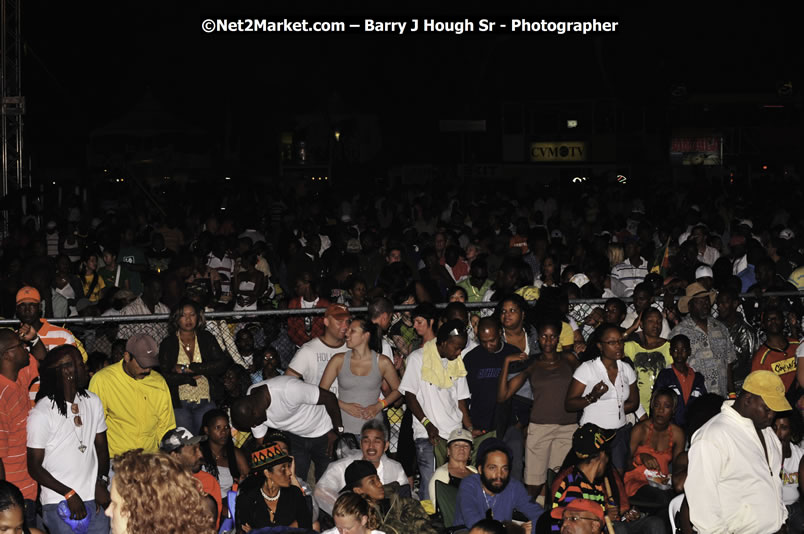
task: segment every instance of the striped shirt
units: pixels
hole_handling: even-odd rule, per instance
[[[5,479],[17,486],[21,491],[26,500],[36,500],[38,487],[36,482],[29,475],[27,465],[27,419],[31,406],[28,395],[29,386],[38,376],[38,362],[29,354],[29,365],[19,371],[17,381],[13,382],[4,376],[0,374],[0,454],[5,472]]]
[[[644,258],[640,257],[640,262],[639,266],[634,266],[629,259],[622,263],[616,265],[612,268],[611,273],[612,278],[619,280],[626,288],[626,296],[631,296],[636,285],[642,282],[647,275],[649,264]]]
[[[580,470],[573,466],[568,468],[559,474],[553,483],[551,490],[553,495],[552,502],[552,509],[566,506],[575,499],[584,499],[598,503],[605,508],[607,500],[603,482],[590,483]],[[622,481],[615,475],[619,499],[619,508],[623,513],[630,507]],[[552,519],[552,532],[558,532],[560,528],[560,520]],[[609,495],[608,506],[618,506],[613,497]]]
[[[41,319],[42,326],[37,333],[43,343],[48,351],[62,345],[73,345],[78,349],[82,356],[83,361],[86,362],[88,357],[85,349],[81,343],[69,330],[55,326],[49,323],[45,319]]]
[[[42,325],[37,334],[47,351],[62,345],[71,345],[76,347],[81,354],[83,361],[87,362],[88,356],[83,345],[69,330],[52,325],[42,318],[41,321]],[[35,404],[35,399],[40,387],[40,383],[38,375],[30,385],[29,390],[29,394],[31,402],[31,409]]]

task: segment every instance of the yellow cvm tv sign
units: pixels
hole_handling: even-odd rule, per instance
[[[536,142],[531,144],[530,149],[530,160],[536,162],[552,162],[575,161],[586,161],[587,144],[583,142]]]

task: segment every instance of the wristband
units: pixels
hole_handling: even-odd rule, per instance
[[[426,417],[421,420],[421,424],[425,427],[432,422]]]
[[[70,500],[68,499],[75,495],[77,495],[76,494],[75,490],[72,489],[65,494],[64,495],[65,500]]]
[[[382,404],[383,408],[387,408],[388,404],[386,400],[384,399],[378,399],[378,401]]]
[[[737,398],[737,396],[735,392],[729,392],[728,395],[728,399],[733,400]]]

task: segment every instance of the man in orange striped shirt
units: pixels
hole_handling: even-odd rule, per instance
[[[40,304],[41,300],[38,290],[30,286],[25,286],[18,291],[16,298],[16,315],[23,324],[31,325],[47,350],[66,344],[75,346],[81,354],[83,361],[87,362],[87,354],[82,344],[69,330],[52,325],[42,318],[42,313]]]
[[[32,329],[24,329],[24,338],[11,329],[1,329],[0,334],[0,479],[4,479],[16,485],[21,491],[25,500],[26,524],[35,525],[36,512],[37,484],[28,473],[27,464],[27,417],[31,407],[28,390],[31,383],[39,377],[37,360],[30,355],[26,345],[36,336]]]

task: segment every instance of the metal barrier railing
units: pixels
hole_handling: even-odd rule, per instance
[[[285,319],[292,316],[322,316],[326,309],[320,308],[304,309],[210,312],[205,313],[209,331],[216,335],[221,346],[237,360],[237,349],[234,343],[234,334],[241,328],[247,327],[255,329],[257,346],[264,346],[268,343],[274,344],[277,339],[282,360],[287,363],[295,350],[295,346],[289,346],[290,340],[284,341],[286,323]],[[168,314],[162,314],[129,316],[125,315],[93,317],[75,317],[47,319],[52,324],[68,328],[83,342],[88,352],[99,351],[108,353],[114,339],[125,339],[135,332],[148,331],[159,342],[167,335]],[[596,307],[601,307],[608,299],[570,299],[568,316],[573,318],[583,330],[584,338],[591,333],[592,327],[583,323],[586,318]],[[761,300],[776,297],[801,301],[804,297],[804,292],[771,292],[760,295]],[[497,302],[465,303],[470,310],[496,308]],[[753,302],[757,306],[757,294],[749,293],[741,295],[744,307]],[[13,319],[1,319],[0,327],[17,327],[20,321]],[[274,327],[270,335],[273,339],[267,339],[259,332],[270,322]],[[758,314],[746,313],[746,318],[753,326],[758,327]],[[628,311],[633,311],[632,298],[622,298]],[[415,305],[395,306],[396,311],[413,310]],[[366,313],[366,307],[349,308],[354,313]],[[653,306],[663,311],[664,301],[655,301]],[[435,305],[439,308],[446,308],[446,303]],[[713,306],[713,314],[717,317],[717,308]]]
[[[294,316],[309,316],[322,315],[326,310],[322,308],[307,309],[242,311],[230,312],[205,312],[206,327],[216,338],[223,349],[228,352],[235,362],[243,362],[234,340],[237,331],[245,327],[253,333],[256,347],[265,347],[270,344],[278,351],[284,368],[288,365],[296,351],[296,346],[287,335],[287,318]],[[125,339],[136,332],[147,332],[159,342],[167,335],[168,314],[153,315],[88,317],[74,317],[48,320],[51,324],[67,327],[83,344],[88,353],[99,351],[109,355],[114,340]],[[584,321],[596,307],[602,307],[608,299],[570,299],[568,316],[576,320],[586,340],[595,328]],[[396,450],[402,416],[404,408],[388,411],[388,420],[392,453]],[[802,301],[804,292],[765,293],[759,298],[766,299],[776,297]],[[496,308],[497,302],[466,303],[470,310]],[[757,294],[743,294],[743,307],[750,307],[752,300],[756,306]],[[744,314],[759,334],[759,314]],[[13,319],[0,320],[0,327],[17,327],[20,321]],[[633,299],[623,298],[628,312],[633,311]],[[396,311],[413,310],[415,305],[395,306]],[[354,313],[366,313],[367,307],[349,308]],[[663,311],[664,301],[655,301],[653,306]],[[447,303],[435,305],[443,310]],[[713,306],[713,313],[717,315],[717,308]],[[765,341],[760,334],[760,342]]]

